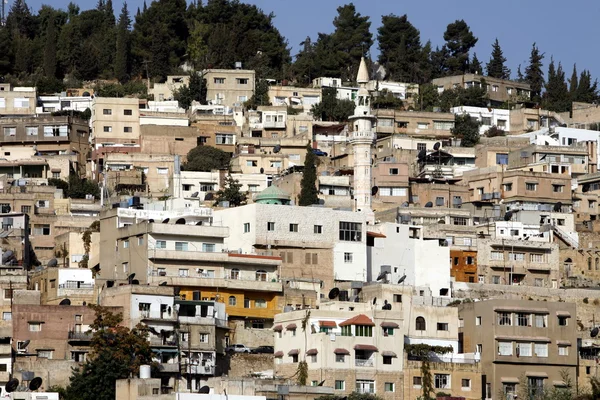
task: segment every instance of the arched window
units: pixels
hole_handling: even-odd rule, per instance
[[[236,268],[235,268],[231,270],[231,279],[236,279],[236,280],[240,278],[240,270]]]
[[[237,302],[237,300],[235,296],[229,296],[229,305],[232,306],[236,306]]]
[[[267,272],[263,270],[260,270],[256,271],[256,280],[259,281],[266,281],[267,279]]]
[[[416,318],[416,330],[421,331],[425,331],[426,329],[426,323],[424,318],[420,316]]]
[[[590,270],[591,272],[592,268],[592,259],[590,256],[587,261],[588,266],[588,270]]]

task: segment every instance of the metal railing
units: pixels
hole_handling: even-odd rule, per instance
[[[69,340],[81,340],[88,341],[92,339],[92,333],[85,332],[81,332],[69,331],[68,336]]]
[[[94,284],[92,283],[84,283],[72,282],[68,282],[63,284],[59,284],[59,288],[62,289],[94,289]]]
[[[374,365],[374,363],[372,359],[355,359],[355,366],[360,367],[373,367]]]

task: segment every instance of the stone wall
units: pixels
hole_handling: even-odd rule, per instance
[[[26,358],[17,357],[15,361],[13,369],[14,373],[13,374],[17,379],[22,380],[21,372],[26,371],[30,371],[34,372],[35,376],[43,379],[43,383],[40,391],[47,389],[51,386],[59,385],[64,387],[68,386],[72,372],[72,368],[80,364],[70,360],[41,359],[36,357]]]
[[[230,356],[225,356],[223,362],[222,371],[230,378],[237,378],[248,377],[254,374],[269,371],[273,371],[274,365],[274,359],[272,354],[257,354],[235,353]]]
[[[230,326],[234,323],[235,328],[230,334],[230,344],[243,344],[251,348],[257,347],[263,345],[274,346],[274,336],[273,331],[269,328],[261,329],[245,328],[245,321],[239,320],[234,321],[230,321]]]

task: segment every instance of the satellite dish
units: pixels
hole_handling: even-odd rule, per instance
[[[597,336],[599,332],[599,328],[597,327],[595,327],[591,330],[590,335],[591,337],[595,337]]]
[[[154,223],[155,222],[154,219],[150,219],[149,218],[148,223]]]
[[[264,172],[264,168],[261,167],[260,169],[260,173],[263,174]]]
[[[170,219],[168,218],[165,219],[161,222],[165,223],[168,223]]]
[[[384,271],[383,271],[378,275],[376,280],[379,281],[386,278],[386,275],[390,272]]]
[[[337,298],[338,297],[340,292],[339,287],[338,289],[337,287],[330,290],[328,295],[329,299],[333,300]]]
[[[174,223],[177,224],[185,224],[186,222],[184,218],[180,218]]]
[[[377,301],[377,298],[375,298],[377,297],[373,298],[372,304],[375,305]]]
[[[433,207],[433,203],[430,201],[426,203],[424,207],[428,208],[432,208]]]
[[[8,250],[2,254],[2,264],[5,264],[14,259],[14,253],[12,250]]]
[[[554,205],[553,210],[555,212],[560,212],[562,208],[562,202],[558,202]]]
[[[9,393],[13,392],[14,391],[18,388],[19,384],[19,380],[15,378],[14,378],[10,380],[9,381],[5,386],[5,391]]]
[[[403,208],[409,207],[409,203],[407,202],[403,202],[405,203],[402,203],[401,207],[405,207]]]
[[[162,282],[158,285],[161,286],[166,286],[167,284],[167,282],[165,281],[163,282]]]
[[[131,273],[133,274],[130,274],[127,278],[128,283],[131,284],[135,276],[135,273]]]
[[[47,267],[53,268],[51,267],[57,267],[58,264],[57,259],[54,258],[52,259],[48,262]]]
[[[22,348],[25,348],[23,349],[28,348],[26,347],[30,344],[30,340],[25,340],[22,344]]]
[[[210,387],[205,385],[200,388],[198,393],[203,394],[209,394],[210,392]]]
[[[194,198],[198,197],[199,193],[200,192],[195,192],[193,193],[192,193],[191,197]]]
[[[388,303],[386,305],[385,303],[382,307],[382,310],[390,310],[392,309],[392,305]]]
[[[589,191],[590,185],[588,184],[584,184],[582,188],[582,192],[584,192],[584,193]]]
[[[109,288],[113,287],[115,282],[111,280],[110,280],[106,282],[106,287]]]
[[[62,300],[59,304],[59,305],[63,306],[67,306],[71,305],[71,303],[70,299],[66,298]]]
[[[206,194],[204,198],[205,201],[210,201],[214,200],[214,194],[209,192],[209,193]]]
[[[35,377],[35,378],[31,380],[29,384],[29,388],[31,391],[35,391],[41,387],[43,381],[41,377]]]
[[[433,147],[433,149],[437,151],[441,146],[440,142],[436,142]]]
[[[280,145],[276,145],[275,147],[274,145],[273,152],[274,153],[279,153],[281,151],[281,147]]]
[[[398,284],[403,283],[405,280],[407,276],[405,274],[398,280]]]
[[[139,285],[139,280],[135,279],[131,281],[131,284],[134,285]]]
[[[510,221],[513,215],[513,212],[511,211],[509,211],[505,213],[504,217],[504,221]]]
[[[317,386],[323,386],[323,385],[325,382],[325,380],[321,381]]]
[[[425,149],[421,150],[418,154],[417,158],[419,159],[417,160],[423,160],[426,156],[427,153]]]
[[[378,186],[373,186],[371,190],[371,195],[374,196],[378,193],[378,188],[379,190]]]

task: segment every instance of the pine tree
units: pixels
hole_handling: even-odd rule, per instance
[[[487,76],[500,79],[510,79],[510,70],[505,65],[506,59],[503,55],[503,53],[497,38],[492,46],[492,52],[490,60],[487,64],[486,68],[487,72]]]
[[[237,207],[246,204],[247,200],[247,194],[241,191],[242,184],[239,183],[239,180],[234,179],[230,172],[225,179],[223,188],[219,190],[216,194],[215,201],[214,205],[216,206],[220,203],[224,201],[229,202],[229,207]]]
[[[312,79],[316,77],[317,70],[315,60],[315,46],[309,36],[299,45],[303,48],[296,56],[296,60],[293,66],[294,75],[298,84],[309,85],[312,83]]]
[[[590,72],[587,70],[583,70],[581,73],[578,86],[574,96],[573,101],[589,103],[592,103],[598,100],[598,83],[596,79],[592,84],[592,80]]]
[[[544,86],[544,75],[542,69],[543,66],[542,61],[544,57],[544,54],[540,52],[535,43],[533,44],[529,60],[529,64],[525,70],[525,81],[530,84],[531,92],[531,99],[533,102],[540,103],[541,99],[542,90]]]
[[[448,25],[444,34],[445,46],[448,52],[448,57],[446,61],[449,75],[458,74],[463,74],[467,72],[469,68],[469,52],[476,44],[478,40],[473,34],[464,20],[456,20],[455,22]]]
[[[525,80],[525,78],[521,70],[521,64],[518,65],[517,74],[517,81],[520,82],[524,82]]]
[[[316,165],[317,159],[309,142],[306,148],[306,155],[301,183],[301,190],[298,203],[299,206],[309,206],[314,204],[318,204],[318,193],[316,185],[317,178],[316,171]]]
[[[461,138],[461,147],[474,147],[478,143],[480,139],[479,128],[479,122],[471,118],[470,115],[465,113],[461,115],[457,114],[455,117],[455,127],[451,131],[454,136]]]
[[[474,74],[483,75],[483,71],[482,66],[476,55],[476,53],[475,52],[469,66],[469,72]]]
[[[55,21],[54,14],[48,21],[47,25],[44,49],[44,62],[43,67],[45,76],[49,78],[55,78],[57,61],[56,56],[56,45],[57,39]]]
[[[569,93],[571,97],[571,98],[575,98],[578,90],[578,78],[576,64],[574,64],[572,74],[570,79],[569,80]]]
[[[422,50],[419,30],[414,27],[408,20],[406,14],[400,17],[393,15],[382,16],[382,24],[378,29],[378,40],[380,52],[378,61],[387,71],[386,79],[404,82],[410,82],[421,83],[422,79],[421,62]]]
[[[123,82],[127,80],[129,75],[131,58],[130,37],[130,32],[129,30],[131,22],[126,2],[124,1],[117,27],[117,33],[116,48],[114,68],[115,76],[119,81]]]
[[[570,97],[568,87],[565,79],[565,75],[560,62],[558,63],[558,67],[555,67],[554,60],[551,59],[548,72],[548,79],[545,86],[545,89],[543,105],[545,109],[557,112],[564,112],[570,110]]]

